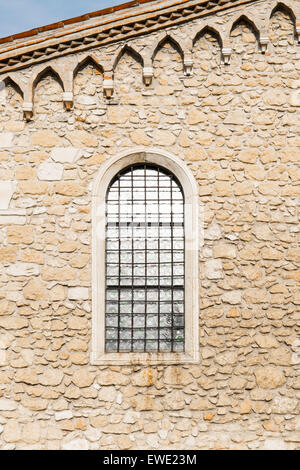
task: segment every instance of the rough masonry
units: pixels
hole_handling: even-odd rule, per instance
[[[110,26],[110,39],[97,45],[80,42],[86,35],[85,24],[99,36],[97,21],[118,21],[119,11],[68,26],[38,31],[33,38],[12,38],[0,45],[1,78],[0,118],[0,449],[300,449],[300,399],[300,249],[299,245],[300,147],[299,129],[300,91],[299,0],[288,3],[268,1],[227,2],[216,1],[197,3],[198,9],[184,15],[167,1],[142,4],[124,10],[127,20],[120,20],[124,38]],[[198,181],[206,236],[200,254],[200,360],[199,364],[171,366],[94,366],[90,364],[91,314],[91,186],[102,163],[121,151],[139,146],[165,149],[184,160]],[[159,29],[148,10],[157,6],[173,11]],[[73,52],[55,46],[66,27],[76,43]],[[150,24],[128,32],[124,26],[128,22],[139,24],[134,15],[140,15]],[[52,43],[54,51],[39,53],[42,43]],[[28,64],[20,58],[30,50]]]

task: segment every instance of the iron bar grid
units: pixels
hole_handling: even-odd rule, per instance
[[[106,198],[106,318],[105,332],[107,352],[183,352],[185,345],[184,296],[184,195],[180,184],[174,176],[164,168],[146,164],[137,164],[126,168],[116,175],[109,187]]]

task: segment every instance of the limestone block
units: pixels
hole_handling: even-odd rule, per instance
[[[232,124],[236,125],[243,124],[246,122],[246,119],[244,111],[240,110],[232,110],[234,111],[230,111],[224,121],[225,124]]]
[[[17,403],[11,400],[2,398],[4,399],[0,399],[0,411],[12,411],[16,409],[17,407]]]
[[[18,262],[11,266],[7,269],[7,274],[8,274],[15,277],[22,276],[34,276],[39,275],[39,267],[34,264],[33,264]]]
[[[129,377],[120,373],[109,370],[103,370],[105,371],[100,371],[97,380],[100,385],[128,385],[130,381]]]
[[[289,414],[294,412],[296,407],[297,407],[298,401],[297,399],[294,399],[286,397],[280,396],[276,396],[273,401],[272,404],[272,412],[273,412],[277,414]]]
[[[216,258],[225,258],[234,259],[236,256],[236,249],[234,245],[230,244],[219,244],[214,247],[213,251]]]
[[[268,349],[271,348],[276,348],[280,345],[279,344],[277,340],[274,336],[268,335],[257,334],[254,338],[259,347]]]
[[[84,105],[87,106],[95,105],[97,103],[96,98],[95,96],[86,95],[84,94],[77,96],[76,100],[78,104]]]
[[[132,384],[136,386],[149,387],[155,384],[157,380],[157,371],[153,369],[147,368],[137,373],[132,376]]]
[[[20,216],[8,215],[0,215],[0,225],[4,225],[5,226],[9,224],[10,225],[25,225],[26,223],[26,217]]]
[[[15,182],[11,181],[0,181],[0,210],[5,210],[9,208],[10,202],[13,195],[15,191],[16,186]]]
[[[174,144],[175,142],[175,138],[173,134],[169,131],[167,131],[155,129],[155,131],[153,133],[153,142],[155,145],[164,146],[170,146]]]
[[[285,383],[286,381],[285,377],[283,373],[280,369],[270,366],[261,367],[257,368],[254,372],[256,377],[257,385],[263,389],[274,389],[279,387]]]
[[[147,135],[142,129],[136,129],[130,133],[130,137],[133,143],[134,143],[137,145],[143,145],[148,146],[151,144],[151,140]]]
[[[14,135],[12,132],[3,132],[5,133],[0,133],[0,148],[7,148],[12,147],[13,143],[13,139]]]
[[[289,100],[290,105],[295,107],[299,107],[300,105],[300,91],[295,91],[291,93]]]
[[[225,292],[222,296],[222,298],[223,302],[228,303],[233,305],[238,304],[241,302],[241,292],[237,290],[233,291]]]
[[[53,369],[49,369],[44,372],[40,378],[39,382],[43,385],[46,386],[57,386],[62,382],[63,378],[63,372],[60,370]]]
[[[224,277],[223,271],[222,268],[222,261],[220,260],[216,260],[212,259],[205,262],[205,273],[207,278],[210,279],[220,279]]]
[[[55,420],[58,421],[64,420],[71,419],[73,418],[73,414],[71,410],[66,410],[62,411],[55,413]]]
[[[55,147],[51,152],[51,158],[57,163],[73,163],[77,161],[80,158],[81,154],[81,150],[77,148],[71,147]]]
[[[46,290],[43,283],[38,279],[33,279],[28,282],[28,283],[23,290],[23,294],[26,299],[31,300],[45,300],[47,297]]]
[[[267,302],[269,301],[269,294],[264,290],[266,289],[254,288],[250,288],[245,290],[244,297],[245,300],[250,306],[253,302],[253,304],[257,304]]]
[[[43,130],[36,132],[32,137],[32,145],[34,146],[49,147],[55,147],[60,142],[60,138],[51,130]]]
[[[75,182],[62,182],[56,184],[56,190],[57,194],[58,194],[66,196],[74,196],[78,197],[79,196],[83,196],[85,192],[85,188],[84,187],[81,183]]]
[[[221,231],[219,225],[215,222],[213,222],[208,228],[205,232],[205,234],[204,238],[208,240],[217,240],[221,238]]]
[[[92,385],[94,381],[95,377],[95,374],[93,374],[89,373],[88,369],[79,369],[73,374],[72,378],[72,382],[77,386],[81,388],[84,387],[88,387]]]
[[[280,106],[284,105],[286,102],[287,98],[285,94],[282,90],[278,89],[269,89],[263,96],[264,102],[269,105]]]
[[[0,327],[5,329],[8,330],[20,330],[24,328],[28,327],[28,320],[22,318],[14,317],[1,317],[0,320]]]
[[[6,424],[6,425],[4,429],[3,436],[2,436],[5,442],[10,443],[14,443],[19,441],[21,437],[21,426],[17,421],[11,420]]]
[[[109,402],[114,402],[116,397],[117,392],[116,391],[114,387],[102,387],[98,394],[98,399],[102,401]]]
[[[191,376],[188,372],[180,367],[175,367],[171,366],[167,368],[166,369],[164,375],[164,381],[166,384],[175,385],[186,385],[190,384],[193,380]]]
[[[0,366],[6,366],[8,363],[7,352],[4,350],[0,349]]]
[[[73,146],[77,148],[96,147],[98,146],[98,139],[90,133],[84,130],[76,130],[67,134],[66,138],[69,140],[72,145]],[[118,114],[122,114],[119,111],[118,109]]]
[[[62,179],[63,171],[63,165],[56,163],[46,161],[39,166],[37,174],[40,181],[53,181],[60,180]]]
[[[263,448],[263,450],[277,450],[275,451],[282,450],[288,450],[288,444],[283,441],[285,440],[278,438],[268,438],[267,440],[266,438]]]
[[[190,125],[194,125],[205,122],[207,119],[207,117],[200,109],[194,108],[190,111],[188,118],[188,124]]]
[[[74,287],[76,288],[71,288],[69,289],[68,298],[71,300],[88,300],[89,298],[89,290],[88,288],[80,287]]]
[[[62,450],[89,450],[89,443],[87,440],[78,438],[68,442],[62,444]]]

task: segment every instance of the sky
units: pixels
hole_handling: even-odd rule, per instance
[[[87,13],[124,3],[128,0],[8,0],[0,0],[0,37],[5,37],[9,35],[25,31],[35,27],[49,24],[57,21],[74,17]]]

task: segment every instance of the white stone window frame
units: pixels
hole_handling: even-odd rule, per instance
[[[192,363],[198,363],[200,358],[199,354],[199,285],[198,266],[199,248],[203,243],[203,232],[202,228],[203,218],[201,214],[198,197],[198,186],[192,172],[180,158],[166,151],[154,148],[137,147],[123,152],[104,163],[95,179],[92,192],[92,340],[91,361],[92,365],[150,365]],[[106,277],[105,254],[106,246],[105,242],[106,232],[106,194],[112,179],[122,170],[129,166],[139,163],[155,165],[168,169],[179,181],[183,189],[185,201],[185,291],[185,352],[105,352],[105,311]]]

